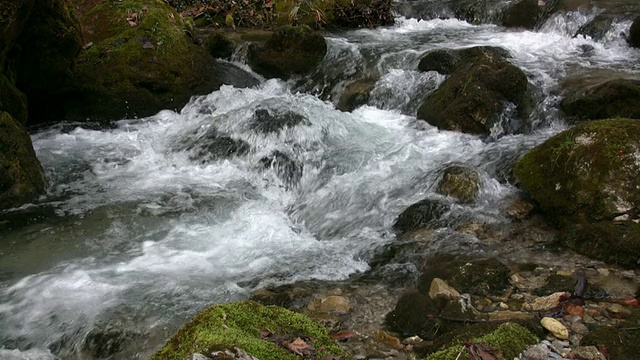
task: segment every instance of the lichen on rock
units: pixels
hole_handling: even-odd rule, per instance
[[[331,338],[326,329],[303,315],[275,306],[264,306],[252,301],[246,301],[213,306],[201,312],[169,339],[165,346],[152,356],[153,360],[166,360],[171,359],[182,360],[193,353],[209,353],[216,350],[236,347],[259,359],[280,360],[289,360],[300,359],[300,356],[271,341],[261,338],[260,331],[267,331],[277,336],[284,336],[292,334],[299,336],[303,335],[314,340],[309,340],[320,358],[327,355],[342,356],[349,358],[340,347]]]

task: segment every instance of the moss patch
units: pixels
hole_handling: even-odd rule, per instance
[[[493,332],[478,338],[468,340],[481,343],[500,349],[505,359],[511,359],[515,358],[529,345],[537,343],[538,339],[530,332],[525,328],[519,325],[512,323],[506,323],[501,325]],[[428,360],[446,360],[469,359],[469,355],[464,345],[460,344],[435,353],[427,357]]]
[[[32,200],[44,192],[46,183],[44,173],[33,148],[30,137],[26,130],[6,112],[0,112],[0,209],[17,206]]]
[[[171,359],[182,360],[196,351],[204,353],[208,350],[235,346],[260,359],[279,360],[290,360],[299,359],[299,356],[271,342],[260,339],[259,333],[263,330],[267,330],[276,335],[282,336],[290,334],[298,334],[307,336],[315,339],[313,344],[320,357],[328,355],[345,355],[344,351],[334,342],[324,328],[303,315],[275,306],[264,306],[252,301],[247,301],[213,306],[198,314],[172,337],[161,350],[152,356],[152,360]]]
[[[603,120],[586,123],[556,135],[526,154],[515,166],[514,173],[520,183],[521,188],[536,200],[545,214],[558,225],[578,223],[591,223],[613,219],[617,216],[638,207],[640,203],[640,181],[638,175],[640,171],[640,121],[632,120]]]

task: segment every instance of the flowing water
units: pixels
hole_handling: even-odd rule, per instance
[[[507,221],[498,209],[500,201],[518,191],[509,181],[509,169],[519,155],[566,127],[557,109],[559,81],[566,76],[592,69],[611,69],[640,74],[640,52],[627,47],[621,34],[631,22],[619,20],[601,42],[572,35],[596,13],[568,13],[551,17],[539,31],[508,30],[494,25],[474,25],[454,19],[425,21],[398,17],[395,27],[327,34],[329,51],[318,71],[307,78],[290,81],[269,80],[250,90],[225,87],[209,95],[196,97],[180,112],[165,110],[150,118],[118,121],[112,129],[55,127],[33,134],[34,146],[50,181],[49,194],[37,204],[4,212],[0,226],[0,359],[94,358],[96,352],[116,353],[113,358],[147,358],[179,325],[210,304],[246,298],[251,291],[266,285],[313,279],[340,280],[369,269],[367,263],[376,248],[395,240],[390,227],[401,210],[426,197],[437,197],[434,185],[443,166],[454,161],[477,167],[483,178],[481,196],[474,205],[454,207],[449,218],[481,217],[486,221]],[[498,126],[489,138],[442,131],[414,118],[420,99],[437,87],[445,78],[435,73],[421,73],[416,70],[420,55],[429,49],[470,47],[476,45],[502,46],[512,53],[511,61],[523,69],[541,94],[528,134],[504,134]],[[369,103],[350,113],[337,111],[334,104],[349,80],[367,77],[377,78]],[[226,158],[200,159],[193,148],[206,145],[211,131],[244,141],[251,148]],[[261,109],[303,120],[277,131],[265,131],[255,126],[255,112]],[[280,153],[294,166],[265,166],[265,158]],[[593,47],[587,53],[582,45]]]

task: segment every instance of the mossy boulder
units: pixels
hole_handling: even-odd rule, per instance
[[[609,359],[631,360],[637,358],[640,353],[640,331],[638,331],[638,325],[640,321],[640,310],[635,310],[630,318],[614,326],[603,326],[587,334],[581,341],[581,346],[595,346],[600,347],[602,344],[609,354]]]
[[[578,121],[604,119],[620,117],[625,118],[632,118],[636,119],[640,118],[640,86],[640,80],[630,79],[615,79],[600,83],[586,86],[578,89],[571,89],[563,99],[560,104],[560,108],[571,121]]]
[[[46,182],[43,170],[33,148],[30,137],[26,130],[6,112],[0,112],[0,209],[14,207],[33,200],[44,193]]]
[[[205,49],[209,54],[215,58],[230,59],[235,49],[235,45],[234,42],[227,38],[223,32],[219,31],[214,31],[207,36],[204,42]]]
[[[438,89],[426,97],[419,108],[417,117],[441,129],[459,131],[472,134],[489,135],[492,129],[501,119],[503,113],[509,104],[513,104],[521,118],[528,117],[527,111],[528,81],[523,71],[492,51],[480,49],[480,54],[474,60],[459,67],[442,83]]]
[[[446,49],[438,49],[427,52],[422,56],[418,65],[418,69],[425,72],[430,71],[436,71],[444,75],[449,75],[458,70],[462,69],[466,66],[484,58],[488,54],[493,57],[511,58],[511,55],[508,50],[500,47],[486,46],[478,46],[470,48],[458,50]]]
[[[195,94],[205,94],[218,89],[223,84],[230,84],[239,87],[252,86],[258,83],[250,74],[231,64],[215,61],[202,47],[194,45],[185,32],[185,23],[177,13],[162,0],[125,0],[121,1],[103,1],[83,15],[82,20],[87,38],[93,45],[81,54],[73,78],[73,86],[66,94],[76,100],[67,103],[65,117],[69,120],[110,120],[128,117],[142,117],[152,115],[163,109],[180,109]]]
[[[446,360],[471,359],[469,352],[465,347],[480,343],[487,346],[496,349],[496,354],[501,354],[502,358],[507,359],[514,359],[529,345],[537,344],[538,340],[532,333],[523,326],[513,323],[503,323],[496,330],[486,335],[479,337],[470,337],[464,340],[460,340],[461,344],[455,345],[432,354],[425,359],[430,360]],[[466,345],[461,343],[466,341]]]
[[[57,120],[61,119],[60,104],[64,96],[60,91],[70,78],[77,56],[83,47],[83,40],[79,22],[76,17],[73,4],[68,0],[47,0],[38,2],[33,8],[30,14],[29,19],[19,37],[16,41],[20,48],[19,58],[16,68],[17,79],[16,84],[19,89],[24,92],[29,100],[29,119],[30,123]]]
[[[504,264],[495,258],[483,259],[466,259],[462,257],[456,257],[445,255],[431,259],[423,270],[423,274],[420,279],[418,289],[424,293],[428,293],[431,283],[435,277],[442,279],[461,293],[468,293],[474,295],[487,296],[491,295],[496,296],[502,295],[510,286],[509,278],[510,276],[510,269]]]
[[[581,224],[570,226],[562,231],[559,237],[560,243],[574,250],[591,258],[597,259],[611,264],[615,264],[627,268],[640,268],[640,225],[632,221],[616,222],[605,221],[592,224]]]
[[[394,23],[393,4],[392,0],[314,0],[301,2],[294,0],[280,0],[275,3],[275,12],[273,22],[281,26],[295,24],[313,27],[340,28],[360,28],[392,25]]]
[[[367,103],[370,97],[371,92],[375,86],[376,80],[369,78],[356,80],[346,85],[343,94],[341,95],[336,108],[342,111],[348,112],[352,111],[358,107]]]
[[[542,7],[538,5],[538,0],[520,0],[509,6],[505,11],[503,15],[502,25],[511,28],[521,28],[532,29],[536,26]]]
[[[640,121],[624,119],[625,120],[606,120],[587,122],[560,133],[525,154],[515,165],[514,173],[522,189],[537,201],[545,215],[560,226],[577,223],[592,223],[612,220],[619,216],[633,211],[640,206],[640,185],[638,153],[640,148]]]
[[[151,360],[162,360],[169,359],[182,360],[194,353],[204,353],[232,347],[236,347],[259,359],[280,360],[289,360],[300,359],[300,356],[275,343],[261,337],[261,331],[267,331],[279,337],[294,336],[292,340],[300,336],[311,338],[308,342],[312,344],[316,351],[319,358],[329,355],[349,357],[345,354],[341,347],[332,340],[326,329],[303,315],[275,306],[264,306],[252,301],[246,301],[213,306],[199,313],[168,340],[164,347],[152,356]]]
[[[633,47],[640,48],[640,16],[637,16],[633,22],[629,31],[628,40],[629,44]]]
[[[448,166],[443,170],[442,177],[437,186],[437,190],[440,194],[454,198],[457,201],[461,203],[471,203],[478,196],[480,185],[480,176],[474,169],[458,164],[455,164]]]
[[[12,81],[0,73],[0,110],[8,113],[21,124],[25,124],[28,117],[28,108],[26,95],[18,89]]]
[[[307,74],[313,70],[320,62],[324,57],[327,51],[327,45],[323,36],[315,32],[307,26],[287,26],[276,30],[266,43],[261,46],[255,45],[250,46],[248,57],[249,64],[253,70],[268,78],[278,78],[287,79],[294,75],[302,75]]]
[[[426,198],[410,206],[401,213],[392,227],[398,234],[402,234],[421,229],[442,227],[440,226],[444,225],[439,222],[440,218],[450,210],[450,206],[444,202],[439,200]]]

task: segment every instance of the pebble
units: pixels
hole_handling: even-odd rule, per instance
[[[523,309],[527,311],[541,311],[548,310],[556,306],[560,303],[560,299],[567,298],[571,295],[565,292],[557,292],[548,296],[536,298],[533,302],[524,304]]]
[[[500,302],[499,305],[498,305],[501,310],[508,310],[509,308],[508,304],[504,303],[505,302]]]
[[[551,333],[556,338],[565,340],[569,338],[569,333],[567,328],[559,321],[553,318],[546,317],[541,320],[541,325]]]

